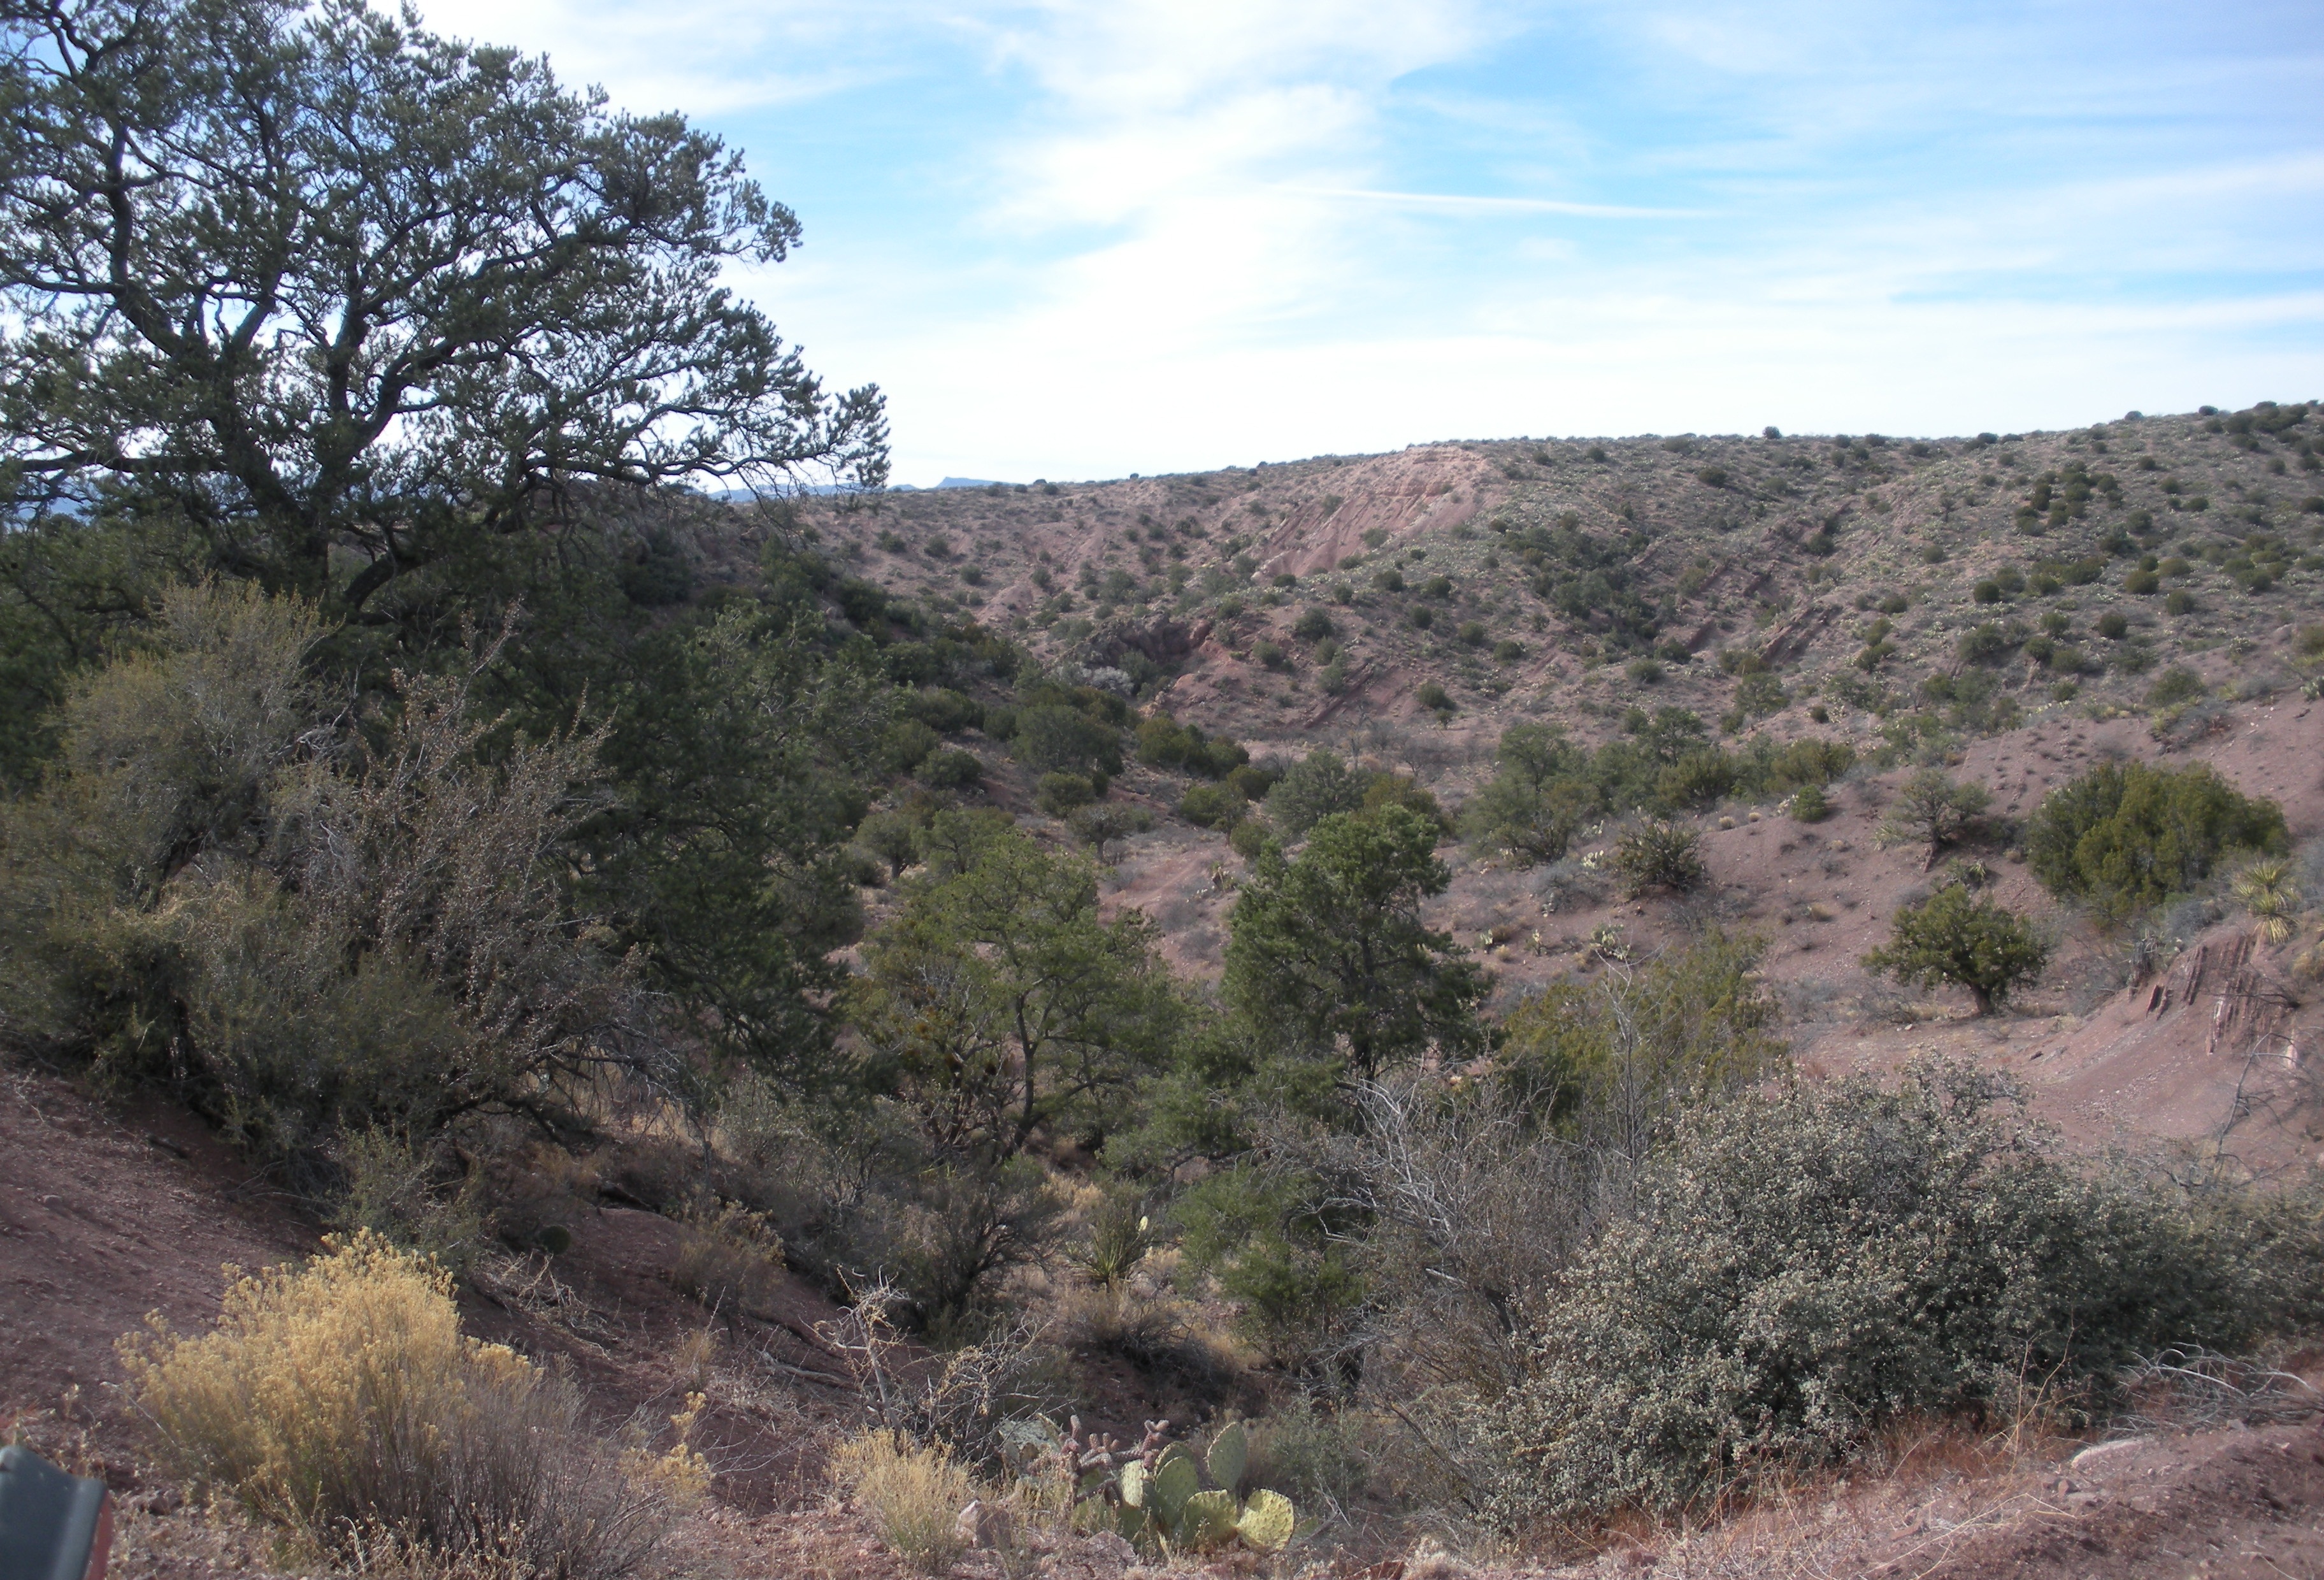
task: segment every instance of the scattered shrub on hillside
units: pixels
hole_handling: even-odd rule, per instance
[[[1726,753],[1712,749],[1688,753],[1656,776],[1656,798],[1662,805],[1675,810],[1697,809],[1715,804],[1735,790],[1738,775],[1736,762]]]
[[[1523,644],[1512,639],[1503,639],[1495,643],[1492,650],[1492,657],[1497,663],[1506,664],[1517,662],[1524,657],[1526,651]]]
[[[1941,850],[1960,839],[1990,802],[1990,791],[1981,783],[1974,781],[1955,782],[1941,771],[1932,767],[1914,773],[1899,790],[1876,836],[1883,845],[1919,844],[1924,847],[1923,869],[1932,865]]]
[[[941,745],[941,737],[936,729],[916,718],[903,718],[892,724],[882,737],[880,751],[881,764],[890,773],[908,774],[927,757]]]
[[[1266,806],[1269,820],[1290,840],[1303,839],[1315,822],[1331,814],[1360,810],[1370,776],[1349,768],[1334,753],[1317,749],[1289,768],[1267,796]]]
[[[332,1154],[342,1181],[332,1196],[329,1223],[342,1232],[372,1234],[397,1246],[433,1260],[456,1273],[463,1273],[487,1240],[487,1227],[480,1197],[481,1177],[469,1170],[456,1191],[442,1189],[436,1163],[426,1150],[385,1130],[374,1127],[344,1136]]]
[[[1893,1091],[1862,1076],[1695,1109],[1640,1174],[1635,1213],[1598,1237],[1533,1320],[1528,1373],[1509,1394],[1480,1405],[1471,1422],[1506,1450],[1487,1507],[1512,1529],[1636,1505],[1665,1511],[1711,1505],[1729,1489],[1846,1458],[1889,1423],[1918,1416],[2014,1414],[2039,1401],[2070,1424],[2094,1418],[2112,1402],[2120,1368],[2166,1344],[2196,1344],[2231,1352],[2268,1333],[2315,1319],[2324,1272],[2313,1203],[2299,1197],[2197,1196],[2125,1169],[2078,1168],[2024,1119],[2019,1090],[1981,1071],[1922,1063]]]
[[[2048,962],[2049,945],[2031,924],[1992,901],[1977,896],[1968,882],[1948,882],[1923,903],[1904,905],[1896,913],[1889,943],[1864,956],[1864,968],[1925,987],[1959,984],[1970,992],[1978,1015],[1987,1014],[2017,987],[2039,977]]]
[[[614,1580],[645,1566],[677,1506],[707,1490],[708,1467],[682,1443],[662,1458],[608,1454],[586,1423],[574,1385],[503,1348],[462,1336],[447,1271],[361,1233],[307,1262],[240,1279],[226,1290],[217,1326],[198,1337],[178,1338],[159,1322],[121,1344],[132,1386],[158,1433],[163,1461],[186,1482],[228,1494],[258,1518],[285,1529],[320,1555],[346,1559],[356,1549],[479,1565],[479,1572]]]
[[[1781,1067],[1786,1058],[1778,1011],[1757,980],[1761,942],[1713,930],[1684,947],[1669,950],[1634,971],[1591,984],[1560,983],[1526,997],[1503,1018],[1495,1061],[1497,1080],[1533,1123],[1554,1126],[1571,1138],[1604,1141],[1626,1157],[1643,1156],[1657,1126],[1686,1105],[1738,1090]]]
[[[2147,707],[2159,710],[2202,698],[2208,690],[2200,676],[2192,670],[2182,667],[2175,666],[2165,670],[2149,688],[2144,699]]]
[[[2031,821],[2025,845],[2034,875],[2055,895],[2085,902],[2105,921],[2125,921],[2201,882],[2230,852],[2275,854],[2289,848],[2283,814],[2273,801],[2243,796],[2207,765],[2196,764],[2175,770],[2133,762],[2102,762],[2046,797]]]
[[[1761,672],[1745,676],[1738,681],[1734,693],[1736,706],[1748,715],[1761,716],[1779,711],[1790,700],[1789,695],[1778,679],[1772,674]]]
[[[1292,626],[1292,633],[1297,639],[1313,642],[1333,636],[1336,631],[1335,624],[1327,612],[1320,608],[1311,606],[1303,612]]]
[[[1065,818],[1074,834],[1090,846],[1094,858],[1103,863],[1107,846],[1134,834],[1149,831],[1153,826],[1153,816],[1144,808],[1122,802],[1106,802],[1075,808]]]
[[[1092,769],[1101,769],[1110,776],[1120,771],[1120,735],[1119,730],[1076,707],[1055,703],[1042,703],[1019,710],[1010,744],[1012,754],[1038,772],[1087,775]]]
[[[1063,818],[1074,809],[1088,805],[1097,798],[1092,780],[1083,775],[1066,772],[1046,772],[1037,781],[1035,804],[1046,816]]]
[[[774,1289],[783,1264],[783,1243],[765,1215],[732,1201],[696,1200],[681,1215],[678,1252],[669,1272],[672,1288],[714,1310],[736,1316],[763,1307]]]
[[[1665,678],[1665,669],[1661,661],[1652,657],[1641,657],[1630,661],[1626,666],[1626,672],[1629,679],[1641,685],[1656,685]]]
[[[1635,827],[1622,834],[1609,864],[1633,897],[1656,888],[1683,892],[1698,885],[1707,874],[1700,855],[1700,836],[1692,829],[1664,822],[1646,822]]]
[[[1189,787],[1180,799],[1177,808],[1181,817],[1200,827],[1227,830],[1244,818],[1248,804],[1240,790],[1226,785],[1199,784]]]
[[[1418,706],[1440,715],[1448,715],[1455,710],[1455,704],[1441,684],[1433,681],[1424,683],[1414,691],[1414,698]]]
[[[1830,815],[1831,808],[1825,790],[1821,785],[1810,784],[1796,791],[1791,799],[1790,816],[1796,821],[1805,824],[1820,823]]]
[[[916,775],[920,782],[934,789],[945,790],[963,789],[981,782],[983,771],[982,760],[973,752],[947,747],[933,752],[920,763]]]
[[[865,1509],[882,1541],[910,1563],[931,1575],[945,1575],[968,1546],[956,1527],[960,1511],[979,1494],[975,1478],[940,1445],[917,1446],[899,1433],[867,1429],[840,1445],[831,1457],[834,1478]]]

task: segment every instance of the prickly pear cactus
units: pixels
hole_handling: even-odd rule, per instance
[[[1244,1424],[1237,1420],[1219,1433],[1213,1442],[1206,1455],[1205,1465],[1211,1483],[1231,1493],[1238,1489],[1245,1473],[1248,1458],[1248,1437]]]
[[[1296,1511],[1292,1501],[1270,1490],[1260,1489],[1254,1491],[1235,1524],[1235,1532],[1246,1545],[1264,1553],[1282,1552],[1296,1533]]]

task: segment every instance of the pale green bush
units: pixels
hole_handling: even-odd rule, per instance
[[[1845,1458],[1885,1423],[1912,1415],[2011,1415],[2038,1402],[2070,1425],[2104,1413],[2120,1367],[2170,1343],[2231,1351],[2324,1314],[2324,1234],[2311,1197],[2190,1192],[2120,1165],[2082,1168],[2023,1121],[2021,1096],[1997,1076],[1923,1062],[1893,1092],[1861,1079],[1741,1100],[1696,1112],[1639,1174],[1635,1213],[1600,1235],[1537,1314],[1526,1377],[1484,1411],[1507,1455],[1491,1506],[1511,1526],[1638,1504],[1662,1511],[1700,1505],[1769,1473]]]

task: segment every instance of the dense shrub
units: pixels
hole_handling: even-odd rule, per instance
[[[1370,775],[1348,767],[1334,753],[1317,749],[1289,768],[1267,795],[1266,805],[1269,819],[1288,839],[1302,839],[1315,822],[1331,814],[1360,810]]]
[[[2028,922],[1993,901],[1973,894],[1966,883],[1950,882],[1925,901],[1902,906],[1895,918],[1890,943],[1864,956],[1864,967],[1925,986],[1956,984],[1969,990],[1979,1015],[1987,1013],[2022,984],[2038,978],[2048,961],[2049,945]]]
[[[1454,710],[1455,705],[1442,685],[1433,681],[1422,683],[1414,693],[1415,701],[1422,707],[1441,714],[1448,714]]]
[[[1693,888],[1707,875],[1700,853],[1700,837],[1693,830],[1668,823],[1648,821],[1622,834],[1609,864],[1634,897],[1655,887],[1680,892]]]
[[[2135,762],[2103,762],[2047,796],[2033,818],[2025,846],[2034,873],[2053,894],[2088,903],[2104,920],[2123,921],[2192,888],[2232,852],[2275,853],[2289,848],[2282,810],[2270,800],[2245,797],[2205,764],[2169,770]]]
[[[1953,781],[1940,769],[1919,770],[1900,788],[1876,836],[1880,843],[1892,845],[1918,844],[1925,847],[1924,867],[1932,864],[1941,849],[1962,837],[1990,801],[1990,791],[1980,782]]]
[[[1709,1503],[1728,1487],[1846,1457],[1888,1422],[1916,1415],[2013,1413],[2038,1389],[2070,1421],[2106,1407],[2118,1367],[2168,1343],[2234,1348],[2269,1330],[2314,1319],[2324,1267],[2312,1204],[2285,1198],[2205,1197],[2119,1169],[2081,1171],[2023,1121],[2021,1095],[1996,1076],[1923,1063],[1894,1091],[1862,1077],[1698,1109],[1641,1173],[1635,1215],[1599,1237],[1536,1318],[1528,1375],[1478,1421],[1508,1450],[1490,1508],[1513,1528],[1636,1504],[1665,1511]]]
[[[63,711],[62,751],[42,791],[0,809],[0,1017],[13,1035],[89,1058],[115,1078],[162,1077],[226,1121],[235,1139],[310,1163],[340,1135],[379,1127],[420,1140],[465,1113],[521,1108],[548,1123],[579,1071],[638,1065],[618,1044],[633,1023],[626,974],[577,940],[562,907],[567,868],[550,854],[571,829],[573,786],[591,776],[596,737],[513,744],[491,766],[475,750],[493,722],[472,707],[466,679],[409,679],[374,734],[354,736],[302,664],[323,629],[310,606],[230,586],[171,591],[150,645],[82,679]]]
[[[1222,778],[1249,761],[1249,750],[1228,736],[1208,736],[1197,726],[1183,724],[1167,713],[1158,712],[1139,721],[1135,732],[1136,751],[1139,760],[1158,767],[1176,768],[1208,778]]]
[[[570,1381],[510,1352],[461,1335],[449,1276],[427,1261],[361,1234],[300,1268],[274,1268],[229,1287],[217,1326],[198,1337],[178,1339],[161,1326],[122,1343],[132,1384],[175,1474],[226,1494],[322,1554],[346,1557],[365,1543],[374,1562],[385,1551],[488,1566],[476,1571],[609,1580],[644,1566],[678,1503],[706,1490],[708,1468],[682,1444],[661,1459],[620,1458],[600,1447]]]
[[[1315,642],[1335,635],[1335,625],[1328,613],[1319,607],[1309,607],[1302,613],[1292,627],[1293,635],[1303,641]]]
[[[974,753],[956,748],[943,748],[930,753],[920,764],[916,775],[921,782],[936,789],[960,789],[981,782],[983,768],[982,761]]]
[[[1039,810],[1051,817],[1063,818],[1074,809],[1088,805],[1096,799],[1096,791],[1090,779],[1079,774],[1065,772],[1048,772],[1041,775],[1036,786],[1035,803]]]
[[[1180,815],[1197,826],[1220,829],[1230,829],[1244,817],[1248,804],[1240,792],[1231,786],[1210,784],[1190,786],[1181,798],[1178,806]]]
[[[1015,755],[1038,772],[1086,773],[1094,767],[1111,774],[1120,772],[1120,734],[1113,726],[1093,718],[1077,707],[1046,702],[1019,710],[1010,747]]]
[[[909,717],[895,721],[882,736],[880,752],[882,765],[890,773],[909,774],[921,762],[940,746],[941,737],[936,729],[918,719]]]

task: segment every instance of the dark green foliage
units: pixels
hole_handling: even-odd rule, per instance
[[[1327,612],[1320,608],[1311,607],[1303,612],[1294,624],[1292,630],[1295,636],[1303,641],[1315,642],[1335,635],[1335,625]]]
[[[1430,680],[1418,687],[1414,693],[1415,700],[1421,707],[1442,714],[1448,714],[1455,710],[1455,706],[1449,695],[1440,684]]]
[[[1845,1458],[1888,1424],[1918,1417],[2018,1411],[2040,1388],[2049,1407],[2088,1420],[2113,1402],[2117,1370],[2168,1344],[2233,1348],[2314,1317],[2323,1263],[2310,1200],[2196,1194],[2117,1168],[2085,1171],[2022,1119],[2023,1096],[1996,1077],[1959,1067],[1923,1065],[1894,1091],[1862,1077],[1697,1109],[1640,1175],[1636,1212],[1597,1239],[1535,1321],[1527,1376],[1481,1420],[1508,1451],[1492,1511],[1516,1528],[1636,1504],[1664,1511],[1710,1505],[1730,1488]]]
[[[922,761],[915,775],[922,783],[937,790],[960,790],[977,784],[982,779],[984,765],[974,753],[954,748],[942,748]]]
[[[1012,754],[1038,772],[1086,774],[1098,768],[1110,775],[1120,772],[1120,732],[1111,725],[1093,718],[1080,708],[1057,703],[1046,702],[1019,710],[1010,745]]]
[[[1096,799],[1095,788],[1087,777],[1072,773],[1053,772],[1042,774],[1036,784],[1035,803],[1039,810],[1051,817],[1062,818],[1074,809],[1087,805]]]
[[[1929,987],[1950,984],[1969,989],[1980,1016],[2006,999],[2016,986],[2037,978],[2048,962],[2049,946],[2031,925],[1996,902],[1974,894],[1966,883],[1947,883],[1927,901],[1898,910],[1889,944],[1864,956],[1865,969]]]
[[[1181,816],[1197,826],[1220,829],[1230,829],[1246,815],[1248,803],[1240,791],[1231,785],[1198,784],[1190,787],[1180,799],[1178,809]]]
[[[478,562],[558,519],[559,492],[576,483],[780,477],[809,463],[874,487],[887,474],[885,421],[876,390],[828,398],[762,315],[721,283],[729,261],[778,261],[798,238],[796,218],[745,179],[732,153],[676,116],[621,116],[558,86],[541,60],[456,44],[355,5],[300,11],[233,0],[142,8],[92,3],[15,12],[5,24],[9,120],[0,136],[1,279],[12,308],[5,420],[22,505],[175,511],[208,538],[222,562],[354,609],[400,579],[447,561]],[[124,146],[140,151],[134,180],[109,180],[108,162]]]
[[[1228,1003],[1250,1024],[1295,1041],[1311,1058],[1338,1062],[1360,1079],[1417,1058],[1431,1048],[1453,1057],[1479,1047],[1480,1033],[1473,1015],[1484,982],[1450,936],[1427,929],[1419,914],[1420,901],[1444,892],[1450,873],[1433,853],[1440,831],[1434,823],[1405,807],[1389,806],[1370,813],[1332,815],[1313,825],[1303,853],[1289,861],[1272,849],[1261,852],[1231,913],[1222,993]]]
[[[1463,809],[1463,822],[1471,837],[1529,864],[1562,859],[1577,830],[1600,803],[1599,791],[1586,778],[1589,755],[1567,743],[1563,731],[1554,725],[1519,725],[1505,732],[1497,748],[1499,771]]]
[[[865,972],[847,987],[846,1012],[873,1050],[872,1081],[904,1102],[938,1153],[987,1167],[1011,1158],[1046,1124],[1106,1127],[1105,1105],[1163,1061],[1182,1012],[1173,983],[1156,954],[1152,924],[1134,909],[1108,922],[1098,917],[1096,868],[1083,857],[1053,855],[1003,819],[949,812],[938,814],[930,833],[945,855],[912,883],[899,915],[864,943]]]
[[[2110,641],[2119,641],[2126,635],[2128,629],[2128,622],[2126,616],[2117,612],[2109,612],[2100,616],[2096,623],[2096,628],[2101,636]]]
[[[1268,792],[1266,802],[1269,820],[1288,840],[1301,840],[1316,822],[1332,814],[1360,810],[1370,775],[1347,767],[1335,753],[1318,749],[1290,768]]]
[[[890,725],[881,738],[880,754],[882,767],[890,774],[908,774],[941,744],[941,737],[936,730],[915,718],[903,718]]]
[[[982,705],[957,690],[939,687],[919,689],[906,698],[906,707],[910,716],[947,736],[983,725],[985,711]]]
[[[1660,805],[1676,810],[1692,810],[1714,805],[1735,790],[1738,777],[1736,762],[1725,753],[1712,750],[1692,752],[1661,772],[1656,780],[1656,799]]]
[[[2243,796],[2206,764],[2173,770],[2133,762],[2103,762],[2047,796],[2031,821],[2026,844],[2029,864],[2037,878],[2055,895],[2085,902],[2106,921],[2125,921],[2201,882],[2235,851],[2280,853],[2289,847],[2283,814],[2273,801]]]
[[[2144,703],[2148,707],[2160,709],[2199,698],[2205,695],[2206,688],[2200,676],[2190,670],[2175,666],[2165,670],[2149,688],[2145,695]]]
[[[1700,837],[1693,830],[1668,823],[1645,822],[1625,832],[1618,839],[1609,864],[1633,897],[1656,888],[1680,892],[1697,887],[1708,874],[1700,856]]]
[[[1973,781],[1955,782],[1941,770],[1931,768],[1915,772],[1897,792],[1877,835],[1886,844],[1920,844],[1925,847],[1924,867],[1932,864],[1941,848],[1961,838],[1989,802],[1990,792],[1985,785]]]
[[[1182,724],[1169,714],[1158,712],[1139,721],[1135,733],[1136,749],[1139,760],[1158,767],[1176,768],[1207,778],[1222,778],[1249,762],[1249,750],[1229,737],[1209,737],[1197,726]]]

